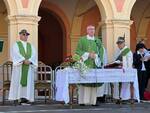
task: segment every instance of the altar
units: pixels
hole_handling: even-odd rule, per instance
[[[79,71],[76,69],[68,68],[64,68],[66,69],[58,70],[56,73],[56,100],[59,101],[65,101],[63,102],[68,103],[69,101],[69,84],[73,84],[90,83],[107,83],[124,82],[131,82],[133,83],[134,91],[134,99],[138,100],[138,102],[140,102],[139,95],[138,81],[137,74],[137,70],[135,69],[93,69],[89,70],[86,74],[81,76]]]

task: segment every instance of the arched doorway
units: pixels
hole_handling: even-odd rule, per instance
[[[56,3],[52,0],[43,0],[41,3],[39,10],[39,16],[41,17],[41,21],[39,22],[39,37],[41,37],[40,35],[45,34],[50,34],[46,37],[50,37],[52,38],[46,41],[45,41],[46,43],[44,44],[44,39],[45,38],[39,38],[38,43],[39,41],[39,48],[38,46],[39,52],[39,60],[40,60],[49,65],[53,67],[54,68],[62,63],[66,56],[70,55],[71,51],[70,33],[70,24],[67,16],[66,15],[67,12],[63,12],[65,11],[61,8],[63,7],[66,8],[64,5],[60,6],[59,2],[61,1],[56,1]],[[51,53],[48,53],[46,52],[47,50],[50,51],[49,46],[50,44],[52,48]],[[46,44],[47,43],[48,46],[46,48]],[[44,23],[45,19],[46,21],[46,23]],[[45,46],[45,50],[43,47]],[[43,28],[41,27],[42,25],[43,27]],[[55,30],[55,34],[54,32]],[[43,43],[42,41],[43,39]],[[42,50],[44,49],[44,51]],[[42,22],[43,21],[43,24]],[[43,52],[45,53],[42,53]]]
[[[53,14],[59,22],[60,23],[63,30],[63,59],[71,54],[74,54],[74,51],[76,47],[78,40],[80,36],[85,34],[86,27],[88,24],[92,24],[96,26],[96,35],[101,35],[101,29],[100,22],[101,20],[105,20],[107,14],[108,16],[109,14],[108,12],[106,15],[106,11],[103,7],[104,4],[101,1],[97,0],[85,0],[87,1],[79,0],[54,0],[44,0],[41,2],[40,9],[46,9],[52,13],[50,14]],[[41,53],[43,52],[40,53],[41,50],[40,49],[42,46],[41,47],[39,42],[39,60],[42,60],[40,55],[47,56]],[[101,15],[100,11],[101,9],[102,13]],[[90,18],[93,16],[94,14],[94,18]],[[39,28],[39,32],[40,34],[40,30]],[[41,45],[43,45],[42,42]],[[103,35],[105,34],[104,32]],[[47,62],[46,60],[45,63]],[[44,57],[43,59],[45,59]],[[91,20],[93,21],[90,21]],[[40,25],[39,26],[40,28]],[[40,39],[39,40],[40,42]]]
[[[38,53],[39,60],[43,62],[48,65],[52,65],[50,66],[55,67],[60,64],[63,60],[63,49],[64,45],[63,40],[65,32],[63,27],[61,23],[59,22],[61,21],[59,17],[54,13],[53,12],[48,10],[49,9],[40,8],[39,13],[39,17],[40,15],[41,19],[39,23],[38,46]]]
[[[150,32],[150,12],[149,14],[150,10],[150,0],[137,0],[134,5],[132,9],[131,16],[131,20],[133,20],[133,25],[131,27],[131,43],[135,45],[136,45],[136,44],[139,40],[144,39],[145,41],[145,45],[146,43],[147,48],[150,48],[150,34],[149,36]],[[134,48],[136,47],[131,47]],[[144,5],[141,5],[142,4]]]

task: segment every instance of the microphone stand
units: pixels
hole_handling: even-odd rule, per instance
[[[96,39],[95,42],[97,47],[98,57],[101,63],[100,67],[97,66],[97,69],[103,69],[104,68],[102,62],[100,58],[100,53],[99,49],[100,51],[100,46],[98,42],[97,41]],[[99,83],[97,79],[97,70],[95,70],[96,78],[96,84],[98,84]],[[100,87],[98,87],[96,88],[96,96],[97,94],[97,90],[98,90],[97,88],[98,88]]]
[[[98,57],[100,61],[101,61],[100,56],[100,52],[99,49],[100,51],[100,46],[97,41],[96,39],[95,42],[97,47]],[[97,65],[97,69],[99,69],[103,68],[103,66],[102,62],[101,62],[101,66],[99,68]]]

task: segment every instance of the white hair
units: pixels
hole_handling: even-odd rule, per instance
[[[94,28],[96,27],[92,25],[88,25],[87,28],[88,31],[90,28]]]

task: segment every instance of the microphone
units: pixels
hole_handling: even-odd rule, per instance
[[[95,40],[96,45],[97,44],[97,40]]]
[[[99,49],[100,47],[100,46],[97,40],[95,40],[96,45]]]
[[[97,41],[96,39],[95,42],[97,47],[98,53],[98,57],[100,57],[99,52],[100,46],[98,42]]]

